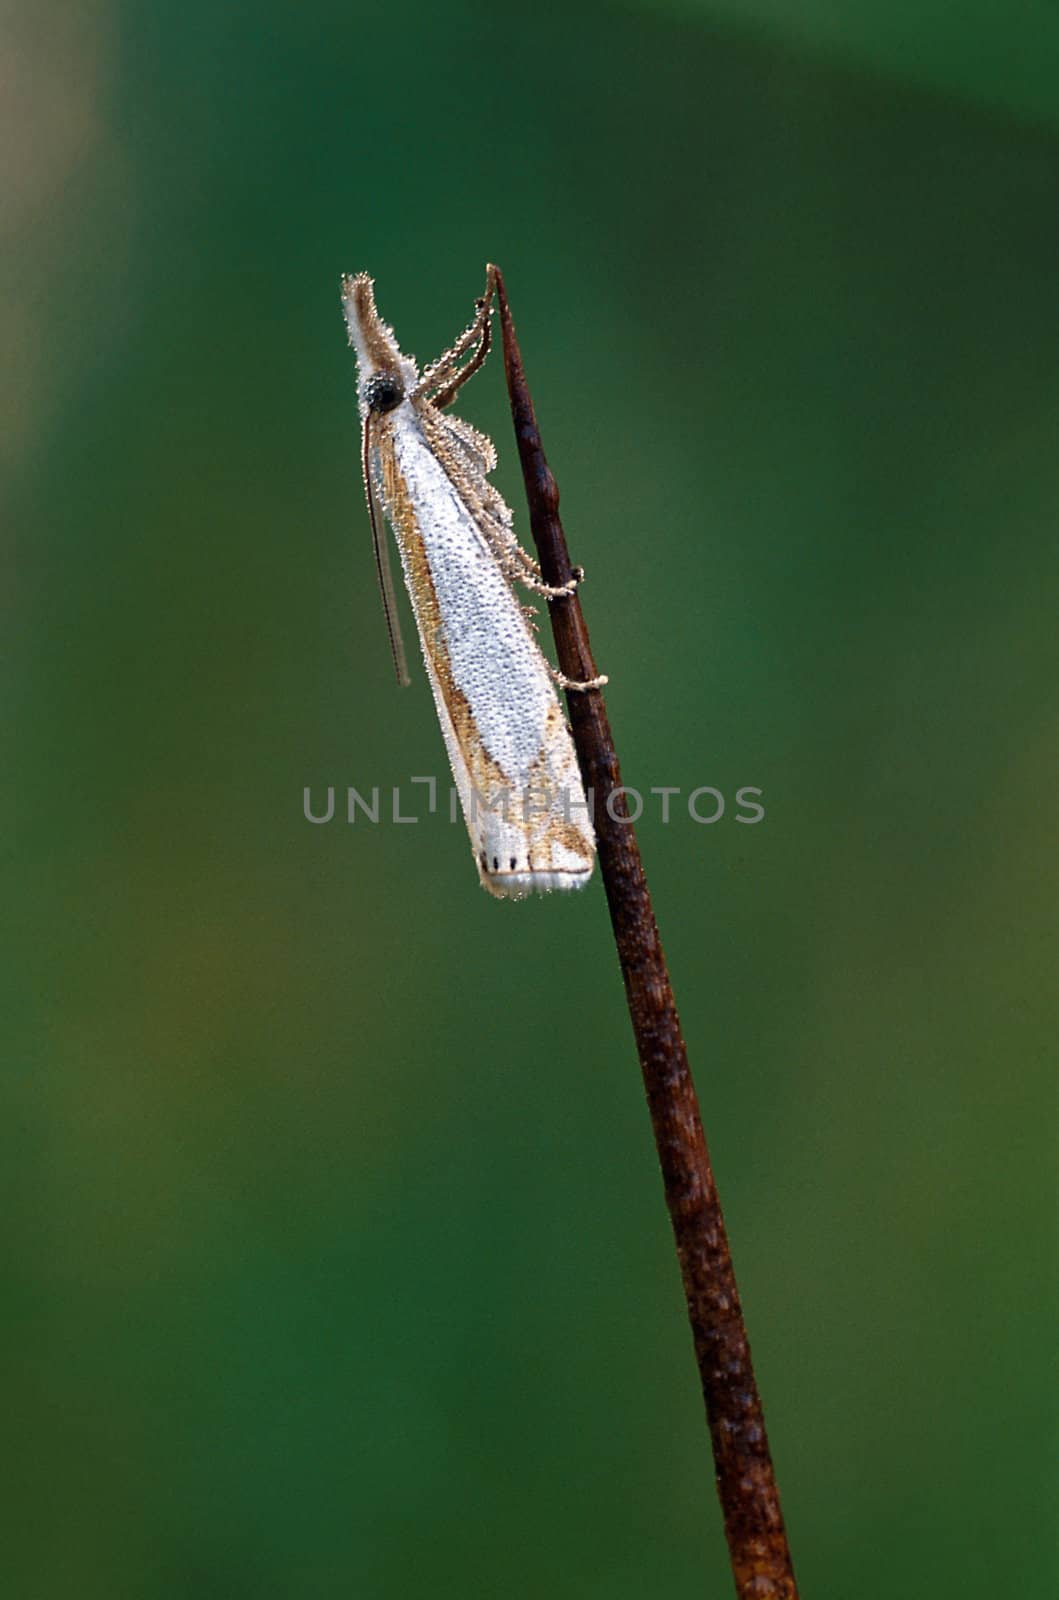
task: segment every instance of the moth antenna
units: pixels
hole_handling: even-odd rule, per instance
[[[407,687],[411,682],[397,608],[396,597],[388,548],[386,541],[384,516],[373,484],[370,468],[370,429],[373,415],[370,411],[364,422],[363,435],[362,463],[372,535],[373,553],[396,678],[400,687]]]

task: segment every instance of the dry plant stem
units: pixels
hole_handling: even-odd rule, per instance
[[[713,1449],[716,1479],[737,1593],[744,1600],[797,1600],[797,1591],[728,1242],[675,1003],[635,835],[621,795],[610,804],[621,820],[613,820],[604,801],[621,789],[622,781],[601,691],[569,692],[569,715],[586,789],[592,794],[600,863],[642,1071],[691,1323]],[[495,272],[508,387],[534,537],[545,583],[559,587],[571,578],[572,570],[558,510],[559,492],[544,455],[501,274]],[[577,594],[548,601],[561,672],[582,682],[598,676]]]

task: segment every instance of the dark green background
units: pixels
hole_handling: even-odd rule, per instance
[[[74,11],[21,3],[7,25],[18,90],[1,113],[6,184],[0,323],[8,350],[2,452],[11,718],[19,728],[4,1145],[5,1592],[17,1600],[231,1600],[318,1596],[629,1600],[731,1592],[688,1335],[602,895],[505,906],[479,890],[462,827],[305,823],[302,786],[388,786],[446,768],[426,682],[396,691],[376,596],[357,458],[354,374],[338,311],[338,273],[367,267],[405,348],[429,359],[466,323],[488,258],[503,264],[564,506],[628,783],[764,789],[763,824],[643,820],[642,839],[727,1210],[803,1593],[817,1600],[1052,1593],[1052,1066],[1055,1052],[1059,315],[1059,47],[1051,7],[804,6],[788,39],[780,6],[443,5],[87,4]],[[500,368],[492,362],[461,408],[499,440],[501,485],[519,506]]]

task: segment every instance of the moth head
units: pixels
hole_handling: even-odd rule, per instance
[[[375,305],[372,280],[367,274],[361,273],[342,279],[342,303],[350,341],[356,352],[359,372],[359,388],[362,417],[371,413],[383,414],[394,409],[414,386],[418,375],[414,361],[401,355],[391,328],[381,320]]]
[[[369,375],[362,385],[362,400],[368,411],[378,414],[389,412],[401,403],[405,395],[405,387],[401,375],[395,369],[383,368]]]

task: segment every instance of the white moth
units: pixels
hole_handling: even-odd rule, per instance
[[[489,349],[492,273],[474,321],[452,347],[420,375],[414,360],[401,354],[393,334],[376,313],[372,281],[365,273],[342,279],[343,310],[358,362],[358,400],[363,429],[363,465],[376,564],[398,682],[409,682],[382,523],[384,513],[396,539],[427,671],[481,882],[494,896],[517,899],[536,892],[583,887],[591,874],[596,844],[572,742],[554,684],[570,685],[548,665],[513,587],[514,580],[547,597],[570,592],[544,585],[536,562],[520,547],[513,532],[511,512],[487,477],[497,461],[491,440],[445,410],[464,381],[481,366]]]

